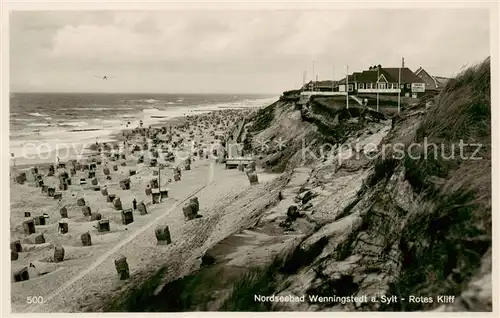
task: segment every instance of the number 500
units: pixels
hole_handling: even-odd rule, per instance
[[[43,296],[28,296],[26,301],[28,305],[29,304],[40,304],[44,302]]]

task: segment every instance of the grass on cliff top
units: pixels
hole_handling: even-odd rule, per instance
[[[407,156],[403,162],[406,173],[406,178],[415,191],[423,193],[434,204],[423,206],[421,211],[410,216],[403,230],[400,248],[403,254],[403,265],[402,272],[394,288],[394,292],[399,291],[402,295],[436,295],[440,294],[459,295],[477,269],[484,254],[491,247],[492,223],[491,198],[491,175],[490,58],[482,63],[466,70],[450,81],[438,97],[436,106],[425,115],[417,131],[415,142],[422,144],[426,138],[429,144],[436,144],[438,149],[437,156],[415,159]],[[415,310],[430,309],[440,304],[408,304],[404,310]],[[462,159],[458,145],[461,140],[466,144],[476,144],[481,145],[478,152],[474,154],[479,146],[465,147]],[[481,159],[472,160],[472,154]]]
[[[456,142],[463,139],[469,142],[477,142],[490,143],[491,112],[490,107],[491,102],[490,91],[490,60],[489,58],[482,63],[468,69],[449,81],[437,99],[437,105],[426,116],[423,120],[417,133],[417,138],[421,141],[424,137],[451,142]]]
[[[280,259],[275,259],[269,266],[252,269],[241,278],[233,283],[231,291],[228,298],[223,302],[219,310],[222,311],[238,311],[263,312],[272,310],[272,304],[269,302],[261,302],[255,301],[255,295],[269,296],[273,294],[277,287],[276,274],[278,270],[280,262]]]
[[[465,192],[475,192],[475,199],[481,199],[479,203],[486,208],[492,204],[487,202],[491,189],[491,112],[490,83],[490,58],[483,62],[466,70],[448,82],[443,91],[438,97],[437,105],[423,118],[417,131],[415,142],[423,145],[427,140],[428,158],[413,159],[406,157],[405,166],[415,174],[412,179],[423,184],[422,190],[425,190],[425,185],[430,183],[424,179],[431,175],[448,180],[442,190],[450,194],[461,189]],[[461,142],[465,145],[461,155],[460,150]]]

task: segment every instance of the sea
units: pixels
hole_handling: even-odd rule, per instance
[[[261,95],[203,94],[129,94],[55,93],[11,93],[10,100],[10,142],[11,164],[17,162],[27,163],[31,161],[50,161],[56,152],[71,148],[75,149],[91,143],[113,141],[112,136],[124,129],[138,127],[141,120],[144,128],[172,118],[205,113],[217,110],[267,106],[276,100],[279,96]]]

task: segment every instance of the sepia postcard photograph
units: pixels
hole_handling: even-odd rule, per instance
[[[106,6],[94,2],[91,7],[4,5],[2,16],[2,108],[4,233],[9,233],[10,261],[4,258],[4,297],[12,314],[56,313],[277,312],[494,312],[492,191],[492,103],[497,103],[498,3],[390,4],[280,2],[256,5],[248,3],[171,3],[162,7]]]

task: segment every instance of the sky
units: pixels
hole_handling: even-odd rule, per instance
[[[184,93],[253,93],[278,94],[285,90],[298,88],[302,85],[305,71],[307,81],[317,75],[319,80],[343,78],[348,64],[350,73],[366,69],[371,65],[380,64],[387,67],[399,67],[404,56],[406,66],[414,71],[421,66],[434,76],[454,76],[465,65],[474,65],[490,55],[489,12],[484,9],[387,9],[310,11],[300,10],[172,11],[18,11],[10,13],[10,83],[12,92],[127,92]],[[105,75],[111,78],[106,81],[98,78]]]

